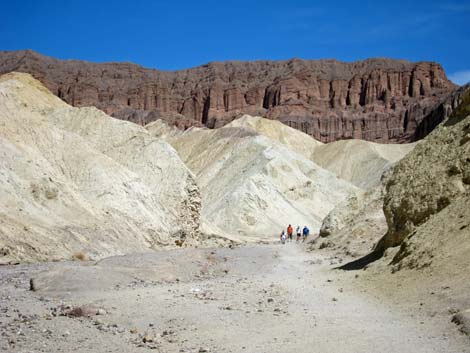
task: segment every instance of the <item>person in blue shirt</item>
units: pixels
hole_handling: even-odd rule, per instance
[[[309,228],[306,226],[305,225],[302,231],[303,238],[303,242],[305,241],[309,234]]]

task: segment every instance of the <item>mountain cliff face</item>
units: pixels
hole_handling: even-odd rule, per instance
[[[75,106],[85,106],[92,105],[118,118],[145,124],[160,118],[181,128],[196,126],[221,127],[243,113],[265,116],[277,120],[302,131],[323,142],[329,142],[341,139],[354,138],[383,142],[402,142],[413,141],[429,133],[438,121],[446,117],[454,106],[452,96],[457,87],[448,80],[441,66],[437,63],[425,62],[414,63],[402,60],[376,59],[347,63],[331,60],[301,60],[210,63],[196,68],[171,72],[148,69],[129,63],[95,63],[73,60],[58,60],[30,51],[0,52],[0,73],[13,71],[28,72],[41,81],[55,94],[66,102]],[[443,115],[435,116],[435,109],[441,106]]]

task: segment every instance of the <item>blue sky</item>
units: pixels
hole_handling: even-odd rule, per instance
[[[334,58],[345,61],[351,61],[372,57],[388,57],[406,59],[414,61],[425,60],[440,62],[454,81],[462,83],[470,80],[470,0],[460,1],[339,1],[251,0],[189,1],[97,1],[38,1],[25,0],[21,1],[3,1],[0,16],[0,50],[33,49],[44,54],[64,59],[80,59],[100,62],[109,61],[131,61],[148,67],[169,70],[191,67],[209,62],[226,60],[287,59],[295,57],[307,59]]]

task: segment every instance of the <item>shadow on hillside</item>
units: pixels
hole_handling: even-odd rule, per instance
[[[374,250],[370,253],[358,259],[345,264],[334,269],[346,270],[348,271],[351,270],[357,270],[365,268],[369,264],[378,260],[384,255],[384,251],[380,249],[381,250]]]
[[[456,124],[470,115],[470,84],[460,87],[459,91],[463,92],[459,98],[461,101],[459,105],[453,111],[447,121],[444,122],[444,126],[451,126]]]

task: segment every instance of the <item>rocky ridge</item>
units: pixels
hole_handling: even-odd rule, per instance
[[[344,268],[349,269],[361,268],[391,252],[395,253],[392,260],[388,262],[395,271],[404,267],[411,268],[440,267],[438,272],[441,276],[445,271],[453,271],[468,266],[468,253],[470,249],[468,238],[470,191],[470,115],[470,89],[465,89],[459,99],[460,104],[448,119],[423,140],[417,143],[416,147],[390,170],[384,179],[383,209],[387,226],[386,234],[376,243],[373,251],[365,257],[345,265]],[[348,227],[361,227],[353,222]],[[346,214],[352,211],[344,210]]]
[[[0,73],[12,71],[28,72],[45,84],[53,93],[73,106],[94,106],[121,119],[134,121],[143,125],[160,118],[183,128],[194,126],[221,127],[243,113],[263,116],[280,121],[304,132],[322,142],[353,138],[382,142],[394,142],[413,141],[427,134],[436,124],[435,110],[444,104],[443,113],[448,114],[454,107],[454,100],[449,99],[456,88],[447,78],[441,66],[437,63],[425,62],[414,63],[402,60],[375,59],[346,63],[333,60],[305,60],[238,62],[234,61],[220,63],[214,62],[195,68],[171,72],[147,69],[131,63],[106,63],[100,64],[74,60],[59,60],[41,55],[32,51],[0,52]]]
[[[470,116],[464,117],[455,116],[440,126],[416,147],[408,156],[398,163],[386,185],[386,195],[384,203],[384,211],[387,219],[388,231],[386,235],[378,245],[378,249],[392,247],[402,244],[402,248],[396,258],[405,257],[408,239],[412,244],[419,235],[424,232],[420,229],[442,217],[444,213],[460,214],[462,236],[468,233],[467,227],[470,216],[468,212],[470,199]],[[449,228],[455,225],[447,221],[448,236],[457,236],[458,231],[451,232]],[[428,237],[437,239],[444,234],[428,233]],[[468,247],[470,244],[462,239],[461,247]],[[466,91],[467,101],[470,96],[470,91]]]

